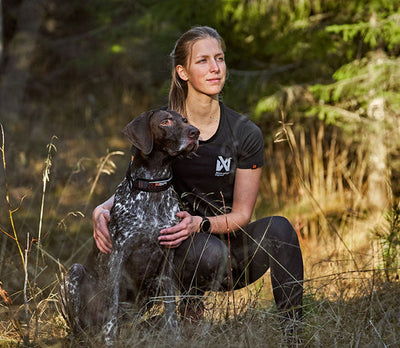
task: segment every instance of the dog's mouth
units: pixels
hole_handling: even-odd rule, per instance
[[[195,139],[188,139],[186,144],[178,150],[177,151],[169,152],[170,156],[174,157],[183,158],[188,156],[192,153],[193,153],[198,149],[199,143],[198,139],[194,140]]]
[[[189,143],[187,148],[186,149],[187,154],[189,154],[196,151],[197,150],[199,145],[199,141],[197,140],[198,141],[193,141],[190,143]]]

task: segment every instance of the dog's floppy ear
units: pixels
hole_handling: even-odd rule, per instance
[[[150,111],[141,114],[138,116],[125,127],[122,132],[126,135],[131,142],[132,142],[133,146],[140,150],[144,155],[149,155],[153,148],[153,137],[151,132],[150,123],[150,119],[154,112]]]

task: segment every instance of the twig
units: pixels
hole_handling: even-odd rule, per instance
[[[284,114],[282,111],[282,121],[280,121],[282,127],[282,131],[278,132],[279,136],[278,142],[287,140],[291,151],[295,158],[296,168],[299,179],[299,183],[304,189],[308,194],[310,198],[315,205],[321,213],[321,215],[331,230],[336,234],[340,241],[348,252],[357,270],[359,270],[358,265],[352,252],[342,237],[337,230],[333,225],[326,217],[324,212],[321,206],[317,200],[314,196],[310,189],[306,184],[301,170],[301,166],[299,156],[296,150],[297,149],[295,137],[291,129],[292,123],[286,123]]]
[[[25,269],[25,265],[24,256],[16,231],[13,217],[13,213],[16,211],[11,208],[10,197],[8,187],[7,177],[6,172],[6,168],[5,147],[5,139],[3,126],[4,125],[0,124],[1,133],[2,137],[2,147],[1,145],[0,150],[2,153],[2,158],[4,174],[5,191],[8,208],[9,218],[11,225],[14,237],[21,259],[23,266],[24,270]]]
[[[37,300],[36,286],[38,277],[37,275],[39,267],[39,253],[41,249],[41,238],[43,223],[43,219],[45,198],[47,183],[50,179],[50,169],[52,165],[51,159],[52,151],[57,151],[57,149],[53,142],[58,137],[53,136],[50,143],[47,146],[48,150],[47,157],[45,161],[45,167],[43,171],[42,182],[43,183],[42,190],[41,206],[40,211],[38,231],[37,245],[36,254],[35,269],[34,274],[33,299],[35,306],[35,336],[35,341],[38,337],[39,315],[38,311]],[[29,241],[28,239],[27,249],[28,249]],[[42,250],[42,259],[44,254]]]
[[[22,326],[19,319],[15,317],[12,313],[11,306],[13,303],[12,299],[10,297],[6,291],[7,290],[2,289],[2,284],[0,281],[0,296],[3,300],[6,306],[7,306],[9,319],[14,329],[23,340],[23,337]]]
[[[378,337],[382,343],[385,348],[388,347],[383,341],[382,337],[376,328],[371,320],[369,318],[369,322],[371,326],[372,326]]]
[[[38,250],[41,243],[41,236],[43,220],[44,205],[47,182],[49,182],[50,170],[52,164],[51,159],[51,154],[52,150],[57,151],[57,149],[53,143],[53,140],[58,138],[54,135],[51,140],[50,144],[47,145],[48,149],[48,152],[47,157],[45,161],[45,167],[43,171],[43,176],[42,181],[43,185],[42,190],[42,196],[40,212],[39,224],[38,233],[38,242],[37,240],[38,247],[37,251]],[[36,259],[36,270],[38,266],[38,259]]]
[[[294,282],[296,282],[301,285],[302,281],[298,281],[295,276],[290,273],[278,260],[261,245],[261,242],[265,236],[269,228],[269,224],[265,231],[262,240],[258,241],[253,237],[243,228],[237,224],[233,221],[232,223],[236,224],[236,227],[243,233],[252,241],[257,245],[257,250],[260,249],[266,254],[278,265],[284,270],[286,271],[288,275],[292,278]],[[201,201],[205,202],[222,215],[225,214],[226,217],[226,210],[222,209],[210,200],[198,193],[194,192],[195,193],[187,193],[186,195],[182,195],[183,198],[187,195],[191,195],[194,194],[199,200],[199,205]],[[237,279],[237,283],[232,286],[235,288],[244,272],[245,272],[250,263],[249,261],[241,275]],[[254,258],[254,253],[253,256]]]
[[[10,200],[10,196],[8,188],[6,165],[5,150],[5,141],[4,130],[2,124],[0,124],[1,133],[2,137],[2,145],[0,149],[2,153],[2,158],[4,174],[5,190],[6,199],[8,207],[9,218],[14,237],[14,240],[17,246],[25,274],[24,289],[24,297],[25,311],[27,322],[28,331],[27,335],[23,335],[22,328],[18,320],[12,322],[18,324],[13,326],[23,340],[25,346],[29,345],[29,313],[28,302],[27,289],[29,285],[28,273],[27,268],[28,253],[29,237],[29,232],[27,238],[27,246],[24,252],[23,251],[17,235],[13,217],[14,212],[15,212],[20,208],[12,209]]]
[[[226,228],[228,243],[228,257],[229,261],[230,273],[231,282],[228,283],[228,285],[232,284],[232,289],[231,289],[233,304],[234,318],[236,319],[237,318],[235,302],[234,288],[233,283],[233,273],[231,255],[230,233],[230,231],[227,217],[225,201],[224,200],[224,196],[222,192],[220,192],[222,199],[223,206],[225,219],[226,224]],[[229,299],[228,301],[228,307],[229,305]]]
[[[115,155],[124,155],[124,152],[120,151],[116,151],[109,153],[100,159],[99,169],[98,170],[96,174],[96,176],[90,190],[88,198],[85,209],[86,212],[86,209],[92,196],[98,181],[101,175],[101,174],[105,173],[106,174],[110,174],[111,172],[112,171],[106,169],[106,164],[111,164],[111,166],[115,167],[114,163],[109,161],[110,158]]]
[[[0,226],[0,231],[6,235],[10,238],[14,240],[15,240],[15,237],[10,234],[5,230],[1,227]]]
[[[23,293],[24,295],[25,317],[26,317],[27,332],[24,336],[24,344],[25,346],[29,345],[30,340],[29,335],[30,337],[30,322],[29,313],[28,298],[27,294],[28,278],[28,272],[27,268],[28,262],[28,255],[29,235],[29,231],[27,234],[27,246],[25,249],[25,257],[24,270],[25,276]]]

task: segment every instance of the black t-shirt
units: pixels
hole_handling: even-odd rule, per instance
[[[173,185],[181,200],[184,209],[193,215],[210,216],[231,212],[235,179],[235,172],[237,168],[244,169],[258,168],[264,164],[263,137],[261,130],[247,118],[228,108],[220,102],[220,122],[216,133],[206,141],[201,141],[198,150],[188,158],[176,160],[173,165]]]

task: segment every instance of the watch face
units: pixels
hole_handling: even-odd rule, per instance
[[[201,227],[202,232],[210,232],[211,226],[211,224],[208,218],[204,218],[202,222]]]

